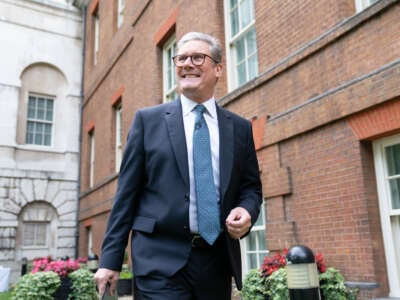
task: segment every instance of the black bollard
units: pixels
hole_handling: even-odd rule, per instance
[[[22,262],[21,267],[21,276],[25,275],[27,272],[27,258],[25,257],[23,257],[21,261]]]
[[[98,267],[98,256],[95,254],[90,254],[88,257],[87,265],[89,270],[94,273],[97,271]]]
[[[319,285],[319,280],[317,266],[315,262],[315,257],[311,249],[305,246],[298,245],[290,248],[286,256],[287,264],[287,278],[290,300],[321,300]]]

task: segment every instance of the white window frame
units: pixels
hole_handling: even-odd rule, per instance
[[[94,24],[94,53],[93,51],[94,59],[94,65],[96,65],[98,61],[99,43],[99,39],[100,21],[99,16],[97,10],[96,13],[93,14]]]
[[[88,250],[88,256],[94,254],[93,251],[93,231],[91,226],[90,226],[88,227],[87,228],[87,238],[88,244],[87,242]]]
[[[247,42],[245,53],[246,60],[245,62],[246,66],[245,70],[246,74],[246,81],[239,84],[236,56],[235,43],[239,40],[247,35],[251,30],[255,30],[255,11],[253,12],[254,18],[247,24],[243,27],[233,36],[231,30],[231,17],[230,0],[224,0],[225,27],[226,41],[226,48],[228,84],[228,91],[232,91],[234,89],[239,87],[254,78],[258,75],[258,49],[254,54],[257,58],[257,68],[255,76],[250,76],[249,72],[248,59],[250,57],[247,52]],[[238,10],[238,24],[240,24],[241,17],[240,14],[240,10]],[[253,1],[253,8],[255,4],[253,0],[237,0],[238,2],[249,1]],[[256,47],[257,50],[257,44]]]
[[[124,19],[125,1],[126,0],[118,0],[117,15],[117,25],[118,29],[123,23]]]
[[[176,53],[176,38],[174,34],[164,45],[162,50],[163,56],[163,103],[169,102],[175,100],[177,93],[177,83],[174,62],[173,64],[172,58]]]
[[[122,159],[122,106],[120,102],[119,104],[114,107],[115,121],[115,168],[116,172],[119,172],[120,167]]]
[[[246,237],[240,240],[241,247],[242,251],[241,250],[242,262],[242,277],[244,278],[249,271],[251,270],[249,265],[248,262],[248,254],[257,254],[258,257],[260,253],[261,254],[265,254],[263,255],[266,256],[270,253],[268,249],[260,249],[260,246],[257,238],[256,241],[256,247],[254,247],[258,250],[247,250],[247,241],[249,238],[249,236],[246,236]],[[264,239],[265,237],[265,208],[264,203],[261,207],[260,213],[257,221],[253,227],[252,228],[250,233],[248,234],[250,235],[255,232],[260,231],[264,232]],[[260,269],[261,265],[263,261],[257,258],[257,269]]]
[[[358,12],[362,11],[363,10],[376,2],[380,1],[378,0],[355,0],[356,10]]]
[[[55,103],[55,98],[54,96],[42,95],[34,93],[29,93],[28,96],[28,103],[26,121],[26,129],[25,140],[25,144],[43,147],[52,147],[53,143],[54,135],[54,125]],[[32,118],[29,117],[29,107],[30,99],[31,97],[35,97],[36,99],[41,98],[48,100],[52,102],[52,118],[51,120]],[[43,144],[45,143],[37,144],[34,142],[36,137],[33,137],[33,141],[28,143],[28,123],[31,122],[36,124],[40,123],[50,125],[51,127],[50,140],[50,144]]]
[[[89,144],[90,150],[89,148],[90,153],[89,158],[89,186],[91,189],[94,185],[94,173],[95,155],[95,141],[94,130],[92,130],[89,134]]]
[[[391,196],[389,182],[389,180],[394,178],[387,175],[387,163],[385,155],[385,148],[396,144],[400,144],[400,135],[396,135],[374,141],[373,145],[374,153],[374,158],[379,201],[380,214],[386,261],[388,278],[390,291],[389,296],[392,297],[400,297],[400,224],[394,225],[396,221],[400,223],[400,209],[391,209]]]
[[[45,251],[49,251],[53,246],[55,241],[53,241],[54,234],[52,234],[51,231],[56,232],[54,230],[58,227],[54,223],[56,216],[55,212],[52,207],[48,204],[40,201],[35,202],[28,204],[23,210],[20,216],[21,225],[21,246],[23,250],[36,250],[40,249]],[[38,233],[37,228],[39,227],[34,227],[34,225],[40,225],[40,227],[44,228],[44,244],[37,244],[37,235]],[[28,233],[32,239],[33,243],[31,244],[26,244],[27,238]],[[34,228],[33,232],[27,232],[26,228]],[[34,235],[32,238],[32,233]]]

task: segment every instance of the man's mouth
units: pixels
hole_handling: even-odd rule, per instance
[[[200,77],[200,75],[194,74],[184,74],[183,76],[182,74],[182,78],[196,78]]]

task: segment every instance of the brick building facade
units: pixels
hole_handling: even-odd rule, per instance
[[[169,57],[174,53],[175,42],[187,31],[202,31],[218,37],[225,50],[224,75],[218,84],[216,96],[220,105],[252,120],[263,185],[265,210],[256,227],[253,241],[243,241],[243,262],[245,270],[258,266],[264,254],[276,252],[296,244],[305,244],[315,251],[323,253],[326,263],[341,270],[347,280],[380,285],[376,289],[360,291],[359,299],[369,299],[376,297],[400,297],[400,97],[400,22],[400,0],[369,1],[349,0],[327,1],[259,1],[172,0],[110,1],[92,0],[87,7],[85,76],[82,129],[80,220],[80,256],[92,251],[99,253],[108,215],[116,188],[121,151],[136,109],[168,101],[175,86]]]

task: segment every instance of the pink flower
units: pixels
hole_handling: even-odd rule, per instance
[[[70,273],[80,268],[80,264],[79,264],[78,260],[66,259],[68,260],[59,260],[53,261],[51,257],[49,255],[48,257],[42,258],[35,258],[33,262],[33,266],[32,273],[34,273],[42,271],[52,271],[56,273],[61,277],[65,277]]]

